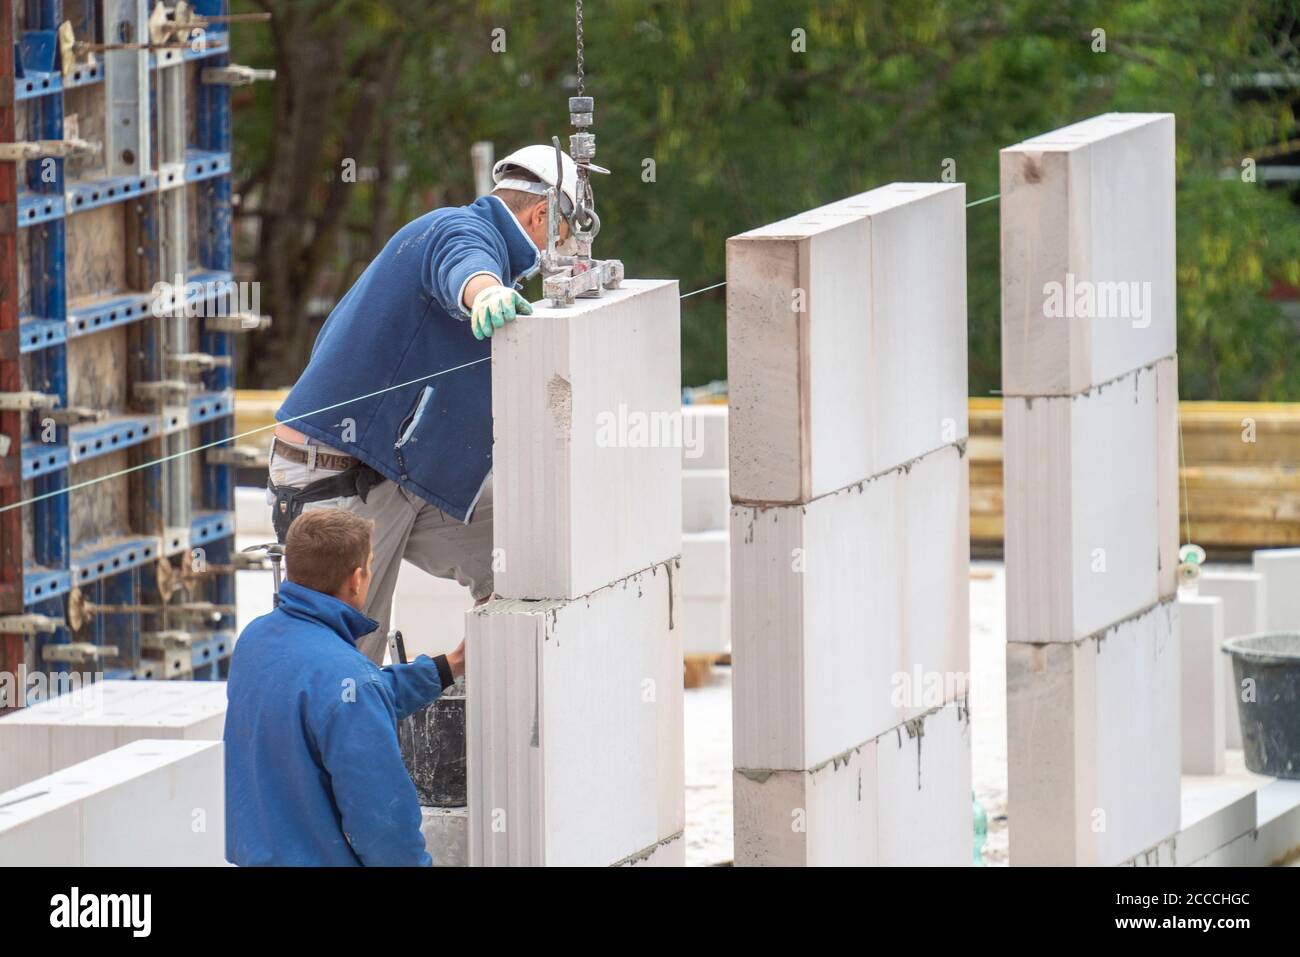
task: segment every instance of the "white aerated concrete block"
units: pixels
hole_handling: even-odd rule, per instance
[[[1223,607],[1223,634],[1224,640],[1264,632],[1262,618],[1265,607],[1264,577],[1257,572],[1237,571],[1202,571],[1197,581],[1198,594],[1221,598]],[[1225,746],[1230,749],[1242,749],[1242,741],[1239,715],[1240,693],[1236,686],[1231,657],[1221,654],[1219,665],[1222,676],[1222,695],[1224,699]]]
[[[683,507],[683,531],[689,533],[727,529],[730,504],[727,469],[710,469],[688,470],[682,473]]]
[[[717,531],[708,531],[684,534],[682,538],[682,552],[679,583],[683,598],[702,597],[726,597],[730,590],[730,553],[728,532],[724,529]]]
[[[681,561],[677,576],[680,590],[680,610],[683,651],[687,654],[714,654],[724,652],[730,644],[730,553],[728,531],[684,533]]]
[[[1266,780],[1254,794],[1257,810],[1256,820],[1253,828],[1226,846],[1196,862],[1192,866],[1237,867],[1258,867],[1294,865],[1296,848],[1300,846],[1300,782],[1289,780]]]
[[[1083,391],[1175,353],[1175,126],[1173,114],[1106,114],[1030,139],[1001,151],[1002,315],[1003,395],[1062,395]]]
[[[1157,602],[1160,590],[1158,556],[1177,546],[1176,526],[1160,527],[1160,481],[1173,481],[1159,466],[1156,451],[1160,443],[1156,369],[1141,369],[1089,392],[1065,397],[1005,398],[1004,403],[1005,490],[1008,641],[1021,642],[1073,641],[1091,635]]]
[[[1263,578],[1263,609],[1258,623],[1261,631],[1300,631],[1300,548],[1278,549],[1257,550],[1253,554],[1253,567]]]
[[[1258,824],[1257,797],[1258,786],[1268,779],[1244,782],[1238,774],[1219,774],[1211,776],[1184,776],[1182,784],[1182,812],[1179,832],[1175,839],[1171,856],[1176,866],[1192,866],[1253,830]]]
[[[968,462],[958,447],[950,446],[918,459],[908,471],[897,470],[800,506],[733,506],[731,531],[734,758],[736,768],[751,770],[807,770],[929,709],[963,695],[969,664],[969,603]]]
[[[1225,753],[1225,705],[1222,684],[1223,602],[1219,598],[1196,595],[1183,595],[1178,598],[1180,629],[1182,743],[1182,773],[1197,775],[1223,774]]]
[[[558,309],[536,302],[532,315],[497,332],[492,341],[492,391],[494,430],[494,543],[503,561],[494,576],[496,593],[514,598],[559,599],[578,597],[680,554],[682,440],[678,285],[675,280],[627,280],[620,289]]]
[[[683,597],[679,605],[684,655],[715,655],[727,652],[731,642],[730,619],[730,596],[705,597]]]
[[[1178,585],[1180,504],[1182,491],[1179,470],[1181,431],[1179,425],[1177,356],[1156,362],[1156,437],[1157,475],[1158,594],[1161,599],[1171,598],[1176,594]]]
[[[1300,845],[1300,782],[1270,778],[1245,771],[1241,751],[1230,752],[1225,773],[1212,776],[1183,776],[1181,831],[1154,852],[1141,855],[1135,863],[1144,863],[1157,856],[1160,864],[1203,867],[1261,867],[1294,864],[1295,849]]]
[[[685,471],[719,469],[726,470],[728,466],[728,406],[723,404],[704,403],[683,406],[683,445],[682,466]]]
[[[107,680],[92,684],[16,711],[0,719],[0,790],[7,790],[140,739],[221,740],[226,706],[225,682]]]
[[[1019,866],[1115,865],[1175,834],[1179,826],[1179,693],[1180,673],[1176,602],[1166,602],[1095,637],[1073,643],[1007,644],[1008,750],[1008,815],[1011,863]]]
[[[1180,822],[1180,664],[1176,602],[1168,601],[1136,618],[1119,624],[1100,639],[1095,661],[1096,726],[1093,765],[1096,769],[1096,799],[1089,812],[1087,835],[1095,841],[1096,863],[1109,864],[1176,832]],[[1105,828],[1095,835],[1090,831],[1093,826]]]
[[[958,702],[925,713],[808,771],[757,771],[737,769],[733,778],[736,866],[967,866],[972,859],[971,778],[969,712]]]
[[[965,193],[964,185],[894,183],[730,238],[727,244],[728,303],[729,434],[732,499],[739,503],[802,503],[850,485],[967,436]]]
[[[878,864],[882,866],[970,866],[973,860],[972,779],[969,709],[960,701],[915,718],[877,739]]]
[[[878,863],[876,743],[873,739],[809,771],[754,771],[738,769],[733,772],[735,866],[873,866]]]
[[[218,866],[224,863],[224,780],[222,744],[218,741],[139,740],[0,794],[0,864],[7,866],[163,866]]]
[[[467,669],[473,689],[467,699],[468,783],[471,865],[613,865],[640,853],[684,830],[684,764],[681,635],[672,606],[677,569],[661,565],[574,601],[493,600],[467,615]]]

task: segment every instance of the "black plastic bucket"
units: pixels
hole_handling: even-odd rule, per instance
[[[420,804],[429,807],[464,807],[467,803],[467,782],[466,699],[463,684],[458,683],[428,706],[399,723],[399,741],[404,762],[415,786]]]
[[[1261,634],[1230,639],[1224,642],[1223,651],[1231,656],[1246,766],[1250,771],[1279,778],[1300,779],[1300,632]]]

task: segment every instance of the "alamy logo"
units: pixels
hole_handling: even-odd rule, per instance
[[[1052,280],[1043,285],[1044,304],[1043,313],[1045,318],[1129,319],[1134,329],[1144,329],[1150,326],[1152,305],[1151,282],[1124,281],[1098,282],[1076,279],[1073,273],[1067,273],[1065,284]]]
[[[99,714],[103,703],[103,672],[56,672],[48,674],[38,671],[29,671],[24,663],[19,665],[16,672],[0,671],[0,710],[18,708],[42,702],[52,702],[50,707],[76,709],[84,713]]]
[[[130,928],[134,937],[149,937],[151,930],[151,894],[81,894],[78,887],[74,886],[69,894],[58,894],[51,898],[50,926],[56,928]]]
[[[680,410],[666,411],[644,411],[632,409],[621,402],[615,411],[600,411],[596,417],[596,446],[603,449],[654,448],[683,448],[685,458],[695,459],[703,456],[702,439],[703,428],[697,416],[684,416]]]
[[[162,281],[155,283],[151,291],[151,312],[156,317],[195,318],[248,317],[250,324],[260,315],[260,283],[218,279],[203,281],[187,281],[183,275],[177,274],[173,283]]]

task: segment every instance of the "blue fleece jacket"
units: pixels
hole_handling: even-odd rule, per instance
[[[437,699],[442,690],[435,662],[423,654],[412,663],[379,669],[354,647],[354,640],[373,631],[378,624],[338,599],[288,581],[281,586],[279,607],[247,625],[235,646],[227,687],[228,707],[225,723],[226,853],[229,862],[245,866],[365,866],[432,865],[420,830],[421,816],[417,794],[401,759],[396,723]]]
[[[279,410],[276,417],[322,443],[347,452],[459,520],[468,521],[492,465],[491,374],[491,341],[475,339],[462,300],[465,284],[477,274],[490,273],[509,286],[533,275],[539,266],[540,253],[509,209],[495,196],[485,196],[468,206],[432,211],[399,230],[332,311],[317,339],[308,365]]]

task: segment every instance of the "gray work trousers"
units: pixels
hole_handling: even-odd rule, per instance
[[[475,507],[470,524],[464,524],[388,479],[370,490],[364,503],[356,496],[345,496],[307,504],[303,512],[318,508],[343,508],[374,521],[372,580],[363,613],[379,622],[379,628],[356,643],[359,650],[377,664],[382,664],[385,653],[394,591],[403,559],[431,575],[454,580],[468,588],[476,601],[491,595],[493,588],[492,547],[492,491],[489,477]],[[289,461],[275,454],[275,445],[300,446],[275,438],[268,466],[272,484],[300,488],[338,472]],[[318,453],[345,454],[324,445],[316,445]],[[275,501],[268,489],[268,505]]]

